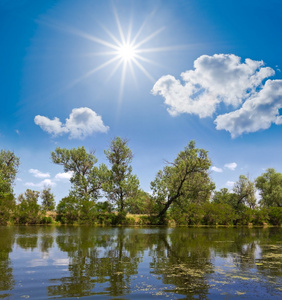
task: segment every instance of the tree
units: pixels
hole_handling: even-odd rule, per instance
[[[118,211],[121,215],[124,213],[129,199],[134,198],[138,191],[139,187],[139,181],[136,175],[132,175],[132,169],[131,164],[133,156],[132,152],[127,145],[128,141],[119,137],[118,137],[112,141],[108,150],[105,150],[105,154],[111,166],[109,174],[109,179],[107,183],[104,187],[106,194],[108,199],[117,205]]]
[[[59,221],[63,223],[64,224],[66,223],[71,224],[77,221],[78,221],[79,215],[79,211],[80,207],[77,200],[74,196],[67,196],[69,197],[65,197],[62,199],[61,200],[57,206],[57,221]]]
[[[229,204],[229,206],[232,202],[232,199],[234,195],[235,194],[231,193],[230,192],[227,188],[223,188],[218,191],[215,191],[212,200],[212,202],[216,204]]]
[[[151,196],[146,192],[142,190],[138,190],[138,191],[134,198],[129,199],[128,202],[128,206],[127,211],[132,214],[150,214],[152,210],[152,203]]]
[[[1,150],[0,153],[0,197],[6,196],[4,195],[12,194],[13,190],[12,185],[15,179],[19,164],[19,158],[15,156],[16,155],[12,152],[8,150]]]
[[[52,161],[56,164],[63,165],[65,172],[72,172],[72,176],[70,182],[73,184],[71,192],[71,195],[78,199],[85,201],[96,200],[100,195],[101,190],[107,170],[106,166],[103,164],[98,167],[96,166],[97,162],[97,159],[93,153],[88,153],[83,146],[78,148],[68,149],[58,147],[51,154]]]
[[[3,150],[0,151],[0,224],[5,226],[10,219],[15,208],[16,202],[13,193],[13,183],[15,179],[17,172],[19,164],[19,158],[15,156],[14,152]]]
[[[17,208],[18,214],[18,220],[20,224],[35,224],[39,222],[40,216],[40,205],[38,204],[38,200],[40,193],[40,192],[28,189],[27,189],[24,194],[20,194],[18,198],[19,203]]]
[[[277,172],[273,168],[269,168],[261,176],[257,177],[256,181],[256,186],[259,191],[261,196],[260,205],[268,207],[282,207],[282,174]]]
[[[44,188],[41,193],[42,205],[42,209],[45,211],[53,211],[55,208],[55,201],[53,193],[51,193],[51,188],[49,187],[44,187]]]
[[[235,184],[233,188],[233,191],[236,196],[234,206],[235,209],[239,211],[243,204],[244,205],[248,206],[249,208],[254,209],[256,205],[255,188],[255,186],[253,182],[251,182],[249,178],[248,178],[244,175],[240,175],[239,179]]]
[[[211,192],[214,188],[214,184],[210,181],[208,170],[211,165],[211,161],[208,156],[208,152],[203,149],[199,149],[195,147],[195,141],[191,141],[178,155],[174,162],[170,163],[157,173],[155,180],[150,184],[153,191],[153,195],[159,211],[158,216],[161,222],[170,206],[175,204],[182,210],[186,209],[187,204],[193,203],[200,204],[205,202],[209,199]]]

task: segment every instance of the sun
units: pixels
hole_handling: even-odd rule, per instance
[[[118,50],[117,52],[120,58],[124,61],[131,61],[135,58],[137,54],[133,45],[127,44],[123,44]]]
[[[120,82],[119,103],[121,100],[126,80],[127,73],[130,72],[130,78],[134,80],[137,86],[138,84],[136,76],[136,70],[141,71],[153,84],[155,80],[150,72],[146,69],[145,65],[148,64],[159,66],[156,62],[149,59],[147,54],[179,49],[179,46],[161,47],[152,47],[148,46],[152,40],[162,32],[165,27],[160,28],[150,34],[144,36],[143,31],[149,19],[146,19],[134,35],[132,33],[132,23],[129,21],[127,33],[123,28],[115,8],[114,13],[118,34],[114,34],[104,26],[100,24],[107,36],[103,39],[73,28],[69,31],[72,33],[89,40],[95,44],[99,44],[105,48],[102,52],[98,52],[93,51],[92,55],[97,56],[98,55],[105,58],[104,62],[87,72],[79,78],[73,81],[70,85],[71,86],[90,76],[98,71],[112,65],[112,71],[109,73],[108,80],[119,70],[121,70]]]

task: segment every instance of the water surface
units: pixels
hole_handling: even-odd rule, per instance
[[[226,299],[282,299],[282,228],[128,228],[58,227],[25,226],[21,227],[0,227],[0,298],[13,299],[60,299],[80,298],[87,299]]]

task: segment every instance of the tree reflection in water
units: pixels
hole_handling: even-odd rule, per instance
[[[165,228],[161,227],[147,228],[111,228],[77,227],[28,226],[24,227],[0,227],[0,298],[7,297],[15,298],[24,296],[45,298],[49,297],[60,298],[92,296],[107,298],[119,297],[117,299],[153,298],[159,296],[171,299],[206,299],[238,296],[243,294],[250,298],[259,297],[276,299],[282,296],[282,259],[281,228]],[[31,278],[35,280],[34,285],[28,286]]]
[[[12,249],[14,242],[14,233],[12,229],[10,228],[0,226],[0,281],[0,298],[5,298],[10,296],[10,292],[13,288],[15,284],[15,281],[13,275],[13,271],[10,258],[9,259],[9,254],[12,250]]]

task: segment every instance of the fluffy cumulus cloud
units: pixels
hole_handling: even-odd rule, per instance
[[[217,130],[228,130],[234,138],[243,133],[252,132],[262,129],[268,129],[273,122],[278,125],[282,124],[282,120],[278,110],[282,107],[282,80],[267,80],[264,85],[264,80],[275,73],[272,68],[264,66],[264,62],[247,59],[242,62],[240,57],[232,54],[216,54],[212,56],[204,55],[195,60],[193,70],[187,70],[181,74],[181,80],[177,79],[171,75],[167,75],[160,78],[155,84],[152,90],[153,95],[160,95],[163,97],[169,113],[173,116],[183,113],[198,115],[201,118],[213,116],[220,103],[224,103],[227,109],[234,109],[229,113],[217,116],[215,122]]]
[[[69,171],[64,173],[59,173],[55,175],[55,179],[58,180],[69,180],[73,175],[73,171]]]
[[[29,169],[29,173],[31,173],[34,177],[39,178],[49,178],[50,176],[50,174],[48,173],[44,173],[40,171],[37,169]]]
[[[216,127],[219,131],[223,129],[230,132],[232,137],[236,137],[244,133],[255,132],[262,129],[268,129],[272,123],[278,125],[282,125],[282,117],[279,113],[279,111],[282,107],[282,80],[267,80],[264,86],[264,88],[257,93],[253,95],[243,104],[241,108],[232,112],[218,116],[215,121]]]
[[[104,125],[101,117],[94,111],[86,107],[82,107],[73,109],[69,117],[64,124],[56,117],[52,120],[44,116],[37,115],[34,120],[35,124],[40,126],[43,130],[54,136],[56,136],[68,133],[70,139],[83,139],[88,136],[96,132],[100,132],[104,133],[108,131],[109,127]]]
[[[229,169],[233,171],[236,169],[237,165],[237,163],[233,162],[232,163],[228,163],[224,165],[224,167]]]
[[[224,171],[220,168],[214,166],[210,168],[212,169],[211,170],[215,172],[220,173]]]
[[[56,183],[49,179],[44,179],[44,180],[38,183],[28,182],[25,183],[25,186],[32,187],[34,187],[41,188],[41,189],[45,187],[52,187],[56,186]]]

